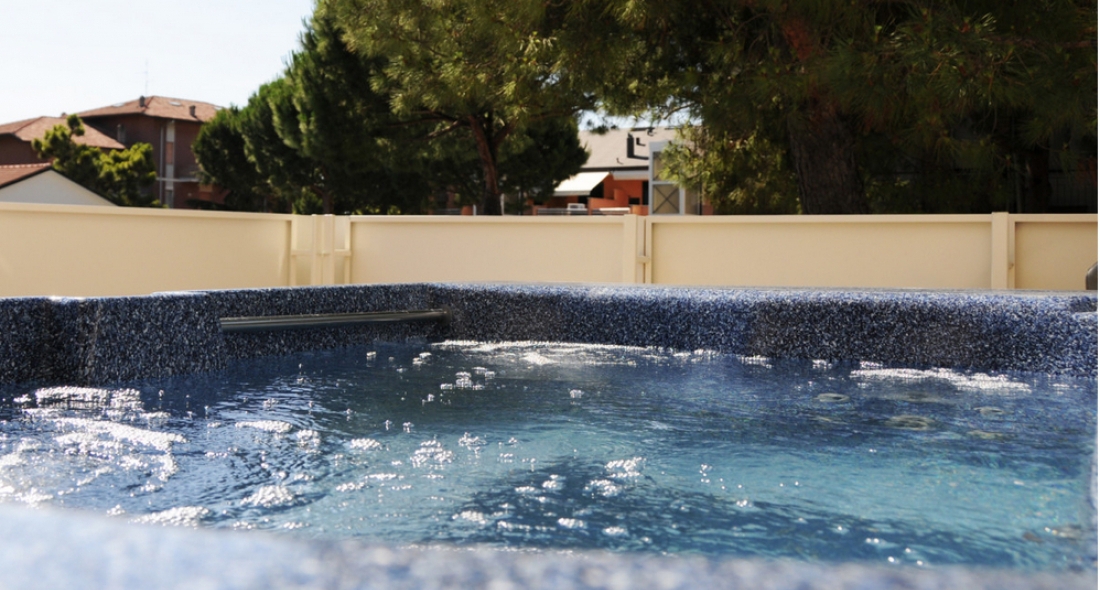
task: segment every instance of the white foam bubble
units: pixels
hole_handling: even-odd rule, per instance
[[[157,476],[162,481],[167,481],[172,476],[179,472],[178,464],[171,453],[166,453],[160,457],[161,464],[161,468]]]
[[[541,366],[553,364],[555,363],[555,361],[537,352],[529,352],[521,355],[521,360],[529,364],[537,366]]]
[[[893,369],[875,368],[863,368],[851,372],[851,377],[855,379],[903,382],[908,383],[915,383],[927,381],[936,381],[945,382],[960,390],[975,391],[999,391],[1026,392],[1030,391],[1030,387],[1024,383],[1015,382],[1003,375],[992,375],[977,373],[969,375],[949,369],[926,369],[928,370],[897,368]]]
[[[119,458],[117,466],[125,470],[140,470],[148,468],[148,464],[139,457],[132,455],[126,455]]]
[[[235,423],[237,428],[250,428],[273,433],[284,434],[291,431],[293,426],[286,422],[274,420],[261,420],[259,421],[247,421]]]
[[[367,451],[380,449],[384,446],[376,440],[369,438],[352,439],[348,444],[352,448],[358,450],[363,450]]]
[[[454,452],[446,449],[436,440],[423,441],[420,446],[409,459],[414,467],[419,467],[427,465],[439,465],[452,462],[454,458]]]
[[[558,364],[611,365],[635,365],[634,359],[624,358],[622,351],[627,350],[639,352],[656,352],[660,350],[653,347],[634,347],[598,344],[583,344],[537,341],[518,341],[491,343],[472,341],[455,340],[432,344],[433,349],[462,351],[474,354],[487,354],[502,358],[516,359],[534,366]],[[486,370],[484,373],[486,380],[495,376],[492,371]],[[664,352],[658,352],[658,356],[665,359]],[[473,369],[480,374],[481,366]]]
[[[465,520],[483,526],[489,524],[489,518],[484,513],[476,511],[469,510],[467,511],[463,511],[453,516],[453,520]]]
[[[25,462],[21,454],[17,452],[15,452],[0,456],[0,469],[20,465]]]
[[[163,511],[145,515],[133,519],[132,522],[139,524],[151,524],[167,526],[186,526],[195,527],[199,525],[201,520],[207,517],[211,514],[210,510],[204,507],[198,506],[185,506],[173,508]]]
[[[107,435],[117,441],[146,446],[162,451],[169,451],[174,443],[184,443],[188,441],[182,436],[175,433],[159,432],[111,422],[79,418],[60,418],[55,420],[59,426],[68,427],[79,432]]]
[[[52,500],[54,496],[51,494],[43,493],[33,489],[29,491],[19,494],[15,497],[16,501],[22,502],[34,506],[38,505],[38,504]]]
[[[289,489],[284,486],[278,485],[261,486],[251,495],[240,502],[243,504],[258,507],[268,508],[288,505],[294,502],[296,497]]]
[[[585,492],[594,493],[604,497],[613,497],[619,495],[623,489],[618,484],[606,479],[598,479],[587,483],[585,487]]]
[[[556,490],[560,490],[563,486],[564,478],[558,475],[550,475],[549,479],[543,482],[540,486],[544,489],[553,491]]]
[[[764,356],[738,356],[737,358],[743,365],[759,366],[765,368],[772,368],[771,359]]]
[[[477,436],[472,436],[468,433],[464,433],[464,435],[459,439],[458,443],[459,445],[471,450],[477,450],[486,444],[485,440]]]
[[[299,446],[309,448],[316,448],[321,444],[322,440],[320,435],[316,430],[299,430],[295,435]]]
[[[646,460],[642,457],[632,457],[634,458],[617,460],[607,463],[605,467],[608,472],[610,477],[616,479],[640,477],[640,469]]]
[[[67,447],[67,452],[85,455],[112,455],[120,453],[125,449],[121,442],[112,440],[102,441],[97,434],[89,432],[74,432],[55,437],[55,441],[62,447]]]
[[[37,389],[34,394],[38,406],[63,406],[68,408],[89,409],[109,408],[117,410],[138,411],[142,409],[139,391],[134,389],[110,389],[69,386],[62,386]]]
[[[572,518],[567,518],[563,517],[558,519],[557,522],[560,527],[568,529],[584,529],[588,526],[584,520]]]

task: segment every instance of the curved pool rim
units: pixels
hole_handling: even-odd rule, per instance
[[[1096,292],[1038,292],[758,289],[485,284],[406,284],[162,293],[138,298],[0,298],[0,384],[108,385],[144,378],[220,370],[239,359],[391,341],[457,340],[574,342],[661,347],[676,350],[706,349],[749,356],[878,362],[888,366],[1052,373],[1096,378],[1097,370]],[[128,524],[103,516],[0,505],[0,566],[4,585],[31,588],[75,586],[132,588],[171,587],[421,588],[498,587],[963,588],[1096,588],[1097,572],[1022,572],[971,568],[915,569],[862,564],[836,564],[574,552],[543,552],[380,547],[353,542],[310,542],[263,534],[174,529]],[[446,309],[451,321],[373,324],[284,331],[223,332],[222,318],[400,311]],[[1096,455],[1090,497],[1095,527]]]

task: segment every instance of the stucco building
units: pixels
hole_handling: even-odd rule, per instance
[[[99,206],[115,207],[115,205],[96,193],[70,180],[52,168],[50,163],[34,163],[36,164],[0,165],[0,203],[24,203]]]
[[[712,209],[694,193],[660,177],[660,152],[677,137],[677,129],[667,127],[639,127],[631,129],[612,129],[602,132],[580,131],[580,142],[591,154],[579,173],[559,184],[547,206],[551,211],[564,208],[567,212],[580,213],[602,212],[653,214],[710,214]]]

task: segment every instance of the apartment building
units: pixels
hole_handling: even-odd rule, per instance
[[[157,198],[170,208],[201,208],[208,204],[220,203],[225,197],[217,187],[200,184],[198,176],[198,164],[191,147],[204,123],[212,119],[220,107],[205,102],[157,96],[142,96],[137,99],[77,113],[87,126],[127,147],[139,142],[151,144],[157,171],[157,180],[153,189]]]

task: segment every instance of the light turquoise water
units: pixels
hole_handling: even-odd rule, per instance
[[[308,537],[356,537],[395,544],[479,544],[523,548],[577,548],[898,563],[928,567],[956,563],[1041,569],[1094,568],[1096,539],[1088,488],[1096,437],[1096,381],[797,361],[614,347],[531,344],[444,343],[343,350],[243,363],[225,374],[164,380],[108,389],[54,388],[6,389],[0,416],[0,500],[73,507],[140,522],[224,528],[277,530]]]

